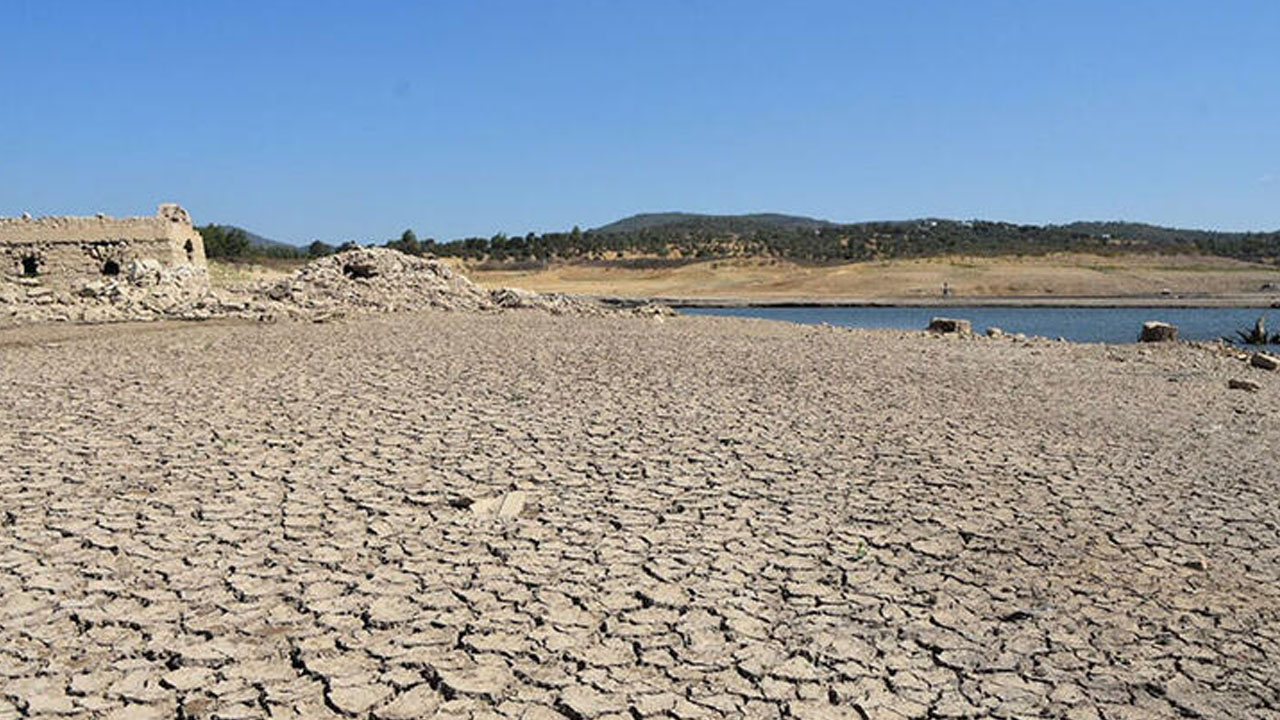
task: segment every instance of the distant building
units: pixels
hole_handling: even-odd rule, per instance
[[[153,259],[168,267],[183,265],[207,266],[201,236],[193,227],[188,213],[178,204],[161,204],[154,217],[110,218],[100,214],[95,217],[40,217],[0,218],[0,276],[38,278],[44,283],[69,285],[104,276],[118,275],[134,260]]]

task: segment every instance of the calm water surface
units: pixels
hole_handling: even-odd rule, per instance
[[[1078,342],[1135,343],[1141,324],[1152,319],[1178,325],[1180,339],[1197,340],[1214,340],[1226,336],[1235,337],[1235,330],[1250,328],[1259,316],[1265,317],[1269,331],[1280,330],[1280,309],[1256,308],[1114,308],[958,307],[839,307],[739,308],[679,308],[683,314],[740,316],[812,324],[826,323],[845,327],[920,330],[925,328],[931,318],[940,316],[971,320],[976,333],[994,325],[1007,332],[1054,338],[1061,337]]]

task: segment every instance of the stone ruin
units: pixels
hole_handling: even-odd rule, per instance
[[[201,271],[207,266],[201,236],[193,227],[188,213],[177,204],[161,204],[154,217],[111,218],[100,214],[95,217],[40,217],[0,218],[0,276],[53,287],[68,288],[83,286],[87,281],[108,279],[128,272],[131,265],[143,262],[166,269],[189,268]]]
[[[97,323],[169,319],[198,320],[225,318],[326,321],[356,314],[434,310],[484,312],[528,310],[557,314],[584,315],[618,314],[660,318],[674,313],[667,307],[612,308],[586,298],[509,289],[487,291],[435,259],[416,257],[385,248],[358,248],[311,261],[286,277],[273,281],[211,287],[200,235],[193,229],[186,212],[177,205],[161,205],[156,218],[29,218],[0,220],[0,327],[47,322]]]

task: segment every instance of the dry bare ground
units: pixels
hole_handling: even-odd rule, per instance
[[[323,324],[34,327],[0,333],[0,717],[433,717],[515,718],[1280,717],[1280,376],[1186,345],[1150,348],[942,338],[707,318],[558,317],[529,312],[482,315],[426,312]],[[1257,393],[1226,390],[1233,377],[1259,382]]]
[[[682,266],[652,269],[629,269],[584,265],[555,265],[540,271],[485,271],[472,268],[465,271],[474,281],[487,286],[513,285],[534,290],[579,294],[642,297],[768,299],[841,299],[938,298],[943,283],[948,283],[960,298],[1015,296],[1120,297],[1130,295],[1157,295],[1166,290],[1176,294],[1254,295],[1252,302],[1268,297],[1280,298],[1280,289],[1261,296],[1257,294],[1262,285],[1280,283],[1280,268],[1221,258],[1189,256],[1105,256],[1058,254],[1041,257],[962,258],[950,257],[813,267],[769,260],[729,260],[700,262]]]

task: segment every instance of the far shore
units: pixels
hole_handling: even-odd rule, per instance
[[[1055,254],[1031,257],[948,257],[817,266],[765,259],[708,260],[679,266],[643,268],[604,264],[557,264],[525,270],[495,268],[455,262],[470,279],[486,287],[519,287],[537,291],[589,296],[619,302],[654,301],[676,306],[697,307],[866,307],[870,306],[1133,307],[1270,307],[1280,304],[1280,266],[1215,257],[1193,256]],[[943,298],[944,286],[952,296]]]
[[[1280,308],[1280,295],[1256,293],[1232,295],[1165,296],[1161,295],[1101,296],[999,296],[932,298],[911,297],[889,298],[832,298],[828,297],[760,298],[739,297],[709,298],[595,296],[598,300],[612,305],[631,306],[649,303],[665,304],[673,307],[709,308],[902,307],[1052,307],[1073,308],[1254,308],[1263,309]]]

